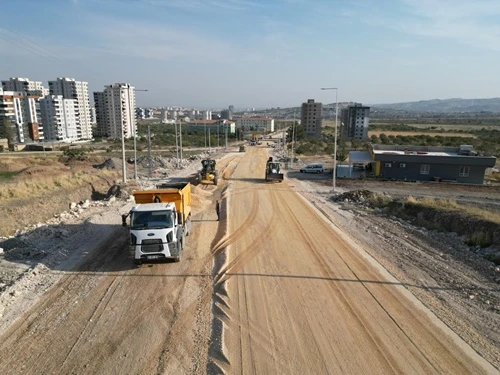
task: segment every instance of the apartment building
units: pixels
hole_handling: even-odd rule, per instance
[[[107,137],[107,126],[108,122],[107,115],[105,93],[103,92],[93,92],[94,100],[95,116],[96,126],[95,131],[95,135],[101,137]]]
[[[43,86],[41,81],[32,81],[27,78],[17,77],[12,77],[8,80],[2,80],[2,86],[4,91],[22,92],[31,95],[41,97],[49,94],[48,90]]]
[[[274,119],[269,118],[249,117],[239,118],[235,119],[236,123],[236,127],[240,129],[254,131],[252,130],[258,131],[258,130],[266,132],[274,132]]]
[[[136,106],[135,99],[135,91],[134,87],[126,83],[117,83],[105,86],[104,92],[94,92],[94,99],[96,110],[97,130],[99,135],[110,138],[121,139],[121,137],[130,138],[136,134],[136,121],[135,110]]]
[[[301,110],[301,122],[307,135],[312,136],[319,138],[321,137],[322,123],[322,103],[318,103],[313,99],[308,99],[306,103],[302,103]]]
[[[49,81],[49,91],[50,95],[61,96],[65,99],[75,99],[75,112],[77,116],[78,126],[78,135],[79,139],[89,140],[93,138],[92,132],[91,109],[89,100],[88,83],[89,82],[79,81],[74,80],[76,79],[63,77],[64,78],[58,78],[54,81]]]
[[[201,119],[204,120],[212,120],[212,112],[209,110],[205,110],[201,112]]]
[[[13,130],[10,132],[12,137],[11,141],[15,143],[24,143],[32,141],[38,141],[43,140],[43,129],[40,120],[39,104],[38,102],[39,96],[31,95],[25,92],[1,90],[0,95],[0,121],[5,121],[2,119],[7,119],[8,125]]]
[[[369,119],[370,107],[361,105],[360,103],[355,103],[345,108],[343,108],[340,113],[341,126],[340,130],[340,134],[341,138],[356,139],[364,140],[368,138]]]
[[[40,108],[42,120],[44,127],[44,135],[46,140],[69,142],[80,140],[79,115],[77,111],[78,106],[76,99],[66,99],[61,95],[48,95],[40,100]]]

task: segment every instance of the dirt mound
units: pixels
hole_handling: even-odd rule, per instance
[[[106,159],[103,163],[99,164],[95,164],[94,163],[93,168],[100,169],[105,169],[112,170],[117,169],[117,165],[112,157],[108,159]]]

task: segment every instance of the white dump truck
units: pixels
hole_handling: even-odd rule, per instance
[[[122,215],[122,225],[130,227],[130,252],[136,264],[140,264],[144,261],[173,259],[175,262],[179,262],[188,236],[191,230],[191,187],[189,182],[183,183],[164,184],[159,186],[154,190],[141,190],[133,191],[136,205],[132,207],[129,213]],[[130,223],[127,225],[127,219],[130,215]]]

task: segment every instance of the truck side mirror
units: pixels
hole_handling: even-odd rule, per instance
[[[128,214],[122,214],[122,226],[125,227],[127,226],[126,217],[127,219]]]

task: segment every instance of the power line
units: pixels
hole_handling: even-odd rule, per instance
[[[39,51],[38,53],[44,57],[52,57],[58,59],[66,59],[65,57],[61,56],[54,52],[25,37],[19,33],[15,31],[4,26],[0,26],[0,31],[3,30],[4,34],[11,38],[15,40],[19,43],[27,48],[35,51],[35,50]]]

